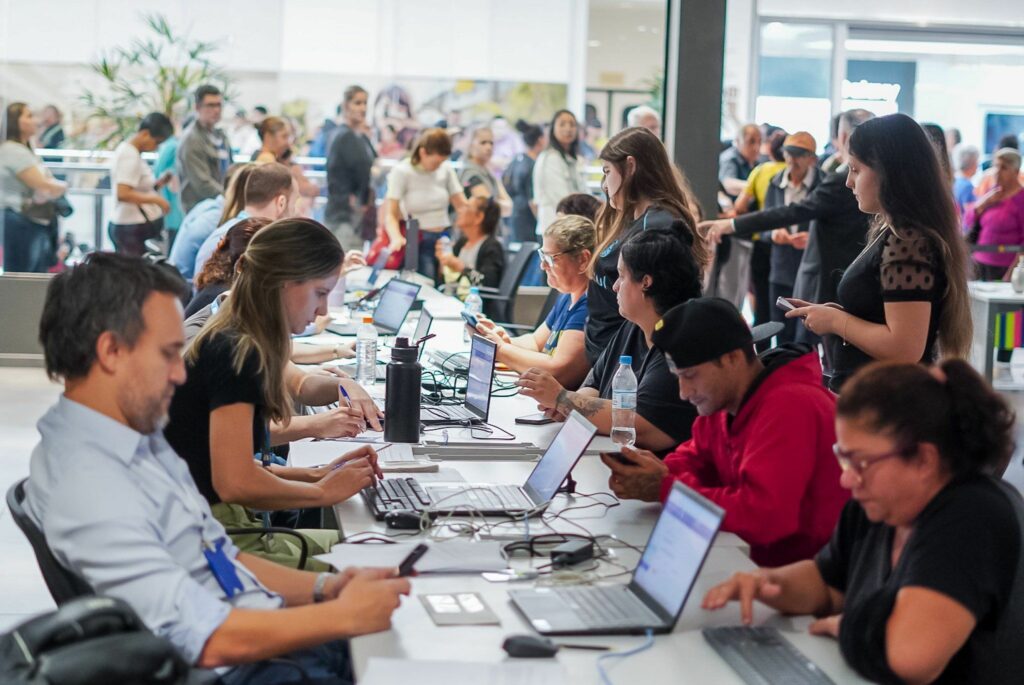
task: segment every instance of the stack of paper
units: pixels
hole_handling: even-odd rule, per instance
[[[424,540],[431,549],[416,563],[415,570],[421,574],[446,574],[490,572],[504,570],[509,566],[501,553],[501,542],[476,542],[460,539],[440,541]],[[380,543],[336,544],[329,553],[314,557],[339,569],[347,567],[396,567],[418,543],[404,543],[386,544]]]

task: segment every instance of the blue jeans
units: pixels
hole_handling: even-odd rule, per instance
[[[286,654],[281,658],[300,665],[305,671],[311,685],[351,685],[354,681],[347,642],[337,641],[315,647]],[[298,685],[305,682],[297,669],[293,666],[269,660],[237,667],[219,680],[222,685]]]
[[[418,257],[418,265],[417,272],[437,282],[437,269],[438,263],[435,254],[435,246],[441,236],[448,234],[447,230],[442,232],[432,232],[420,230],[419,234],[420,238]]]
[[[3,241],[3,269],[9,273],[19,272],[38,273],[45,273],[52,259],[52,250],[48,227],[31,221],[18,212],[8,208],[4,210],[2,225]]]

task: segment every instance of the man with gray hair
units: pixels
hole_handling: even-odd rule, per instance
[[[977,172],[979,167],[980,155],[979,149],[973,145],[959,144],[953,148],[953,160],[955,167],[955,178],[953,188],[953,192],[958,211],[962,218],[968,205],[974,203],[976,199],[974,186],[971,180]]]
[[[646,105],[640,105],[630,110],[627,116],[627,123],[629,127],[641,127],[646,128],[659,138],[661,138],[661,119],[659,113],[652,108]]]

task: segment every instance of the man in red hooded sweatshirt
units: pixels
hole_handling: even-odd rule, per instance
[[[819,357],[808,345],[785,345],[757,356],[753,348],[754,336],[732,303],[718,298],[697,298],[669,310],[656,325],[651,342],[665,353],[669,370],[678,377],[680,397],[696,406],[699,414],[692,428],[692,437],[661,461],[651,451],[622,448],[628,466],[606,455],[601,458],[611,470],[610,487],[620,499],[663,500],[677,479],[727,510],[722,529],[736,534],[751,545],[751,560],[762,566],[775,566],[813,557],[829,539],[849,493],[839,485],[840,469],[833,453],[835,398],[823,385]]]

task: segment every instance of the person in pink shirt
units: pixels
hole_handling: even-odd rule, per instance
[[[967,210],[964,223],[970,241],[980,246],[989,245],[1024,245],[1024,195],[1019,177],[1021,166],[1021,154],[1013,148],[1003,148],[994,153],[994,163],[996,186]],[[978,267],[978,276],[983,280],[1000,280],[1015,260],[1015,252],[975,252],[973,257]]]

